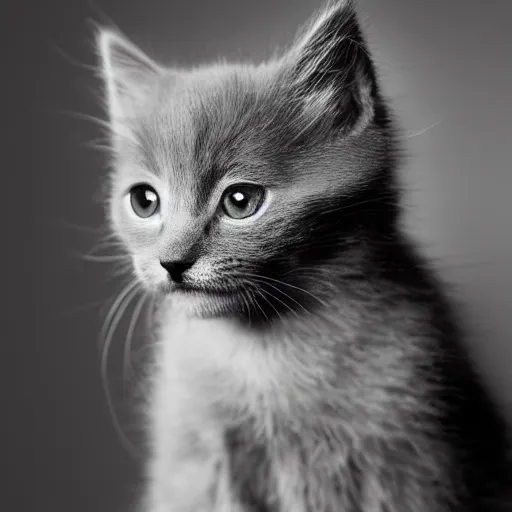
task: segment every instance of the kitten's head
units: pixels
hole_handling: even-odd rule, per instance
[[[111,130],[114,163],[110,202],[111,223],[131,254],[136,275],[149,288],[172,294],[195,315],[247,315],[266,318],[314,305],[341,271],[359,271],[365,257],[366,242],[374,236],[384,235],[394,224],[393,190],[390,178],[393,139],[371,61],[350,1],[331,2],[305,29],[289,51],[279,58],[260,65],[214,65],[191,70],[165,69],[116,32],[102,29],[98,38]]]

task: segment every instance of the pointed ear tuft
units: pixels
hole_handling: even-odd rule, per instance
[[[350,133],[359,132],[364,129],[373,118],[374,110],[374,102],[378,93],[374,67],[363,37],[352,0],[330,0],[324,10],[317,15],[300,35],[287,58],[291,64],[291,81],[294,92],[304,104],[305,114],[310,117],[315,115]]]
[[[115,124],[132,118],[147,100],[149,92],[163,72],[162,68],[152,60],[141,50],[115,30],[102,28],[98,31],[96,40],[100,61],[101,74],[105,84],[106,92],[106,100],[111,122]]]

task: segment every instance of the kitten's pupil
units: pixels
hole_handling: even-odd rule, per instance
[[[249,217],[255,214],[260,207],[265,194],[261,187],[254,185],[235,185],[228,188],[225,192],[222,202],[222,206],[225,214],[234,219],[241,219]]]
[[[248,203],[248,197],[241,192],[239,191],[237,192],[232,193],[231,198],[233,202],[237,207],[238,208],[242,209],[246,207]]]
[[[130,192],[130,200],[132,208],[137,215],[142,218],[146,218],[152,216],[158,210],[159,204],[159,199],[157,193],[151,186],[145,184],[141,184],[133,187]]]

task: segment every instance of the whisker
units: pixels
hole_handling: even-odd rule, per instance
[[[99,70],[97,65],[91,65],[80,62],[76,59],[63,50],[58,44],[54,43],[52,45],[55,51],[69,63],[74,66],[81,68],[87,71],[91,71],[95,73]]]
[[[269,286],[274,289],[276,290],[287,298],[291,300],[301,308],[304,312],[309,313],[309,312],[302,304],[285,292],[276,286],[272,284],[258,278],[252,278],[252,281],[257,282],[263,283],[267,286]],[[286,305],[291,311],[292,309],[287,303]],[[280,300],[276,297],[273,297],[277,300]],[[251,280],[248,281],[251,282]]]
[[[251,309],[250,306],[250,302],[248,298],[245,296],[246,292],[244,289],[241,294],[241,297],[243,301],[247,311],[247,313],[249,317],[249,324],[251,324],[251,317],[250,313]]]
[[[120,264],[110,271],[110,279],[117,278],[121,276],[126,276],[127,274],[131,276],[132,277],[134,277],[133,270],[131,263],[126,263],[124,264]]]
[[[76,307],[65,311],[61,311],[59,315],[60,318],[67,318],[81,313],[100,306],[103,306],[108,299],[102,299],[85,304]]]
[[[83,260],[93,262],[101,262],[105,263],[120,262],[130,262],[130,257],[127,255],[95,256],[89,255],[80,255],[79,257]]]
[[[275,307],[268,299],[263,292],[263,290],[259,288],[258,288],[254,290],[256,291],[256,293],[268,303],[272,308],[278,316],[278,317],[282,319],[282,317],[278,310]],[[268,321],[268,316],[267,319]]]
[[[423,129],[409,134],[407,133],[405,134],[400,138],[405,139],[409,139],[417,137],[422,135],[426,133],[441,124],[441,121],[438,121]]]
[[[108,312],[100,332],[99,340],[100,344],[104,342],[111,322],[118,308],[125,298],[132,290],[138,286],[138,283],[135,281],[130,281],[121,291],[111,306]]]
[[[89,255],[94,255],[98,253],[103,250],[112,249],[120,250],[121,252],[126,253],[125,247],[123,243],[117,240],[104,239],[100,241],[87,252],[84,254]]]
[[[136,458],[140,456],[130,441],[126,436],[120,423],[114,405],[108,382],[108,356],[114,333],[122,317],[126,311],[129,305],[138,292],[138,282],[134,281],[123,290],[124,291],[120,294],[121,300],[117,299],[114,304],[109,313],[110,322],[106,331],[104,344],[101,359],[101,377],[104,389],[107,406],[112,422],[121,442],[130,454]]]
[[[256,305],[268,322],[270,321],[267,315],[256,299],[255,294],[254,296],[253,290],[248,290],[249,295],[251,298],[251,302],[255,305]]]
[[[124,346],[123,359],[123,379],[125,382],[129,378],[131,371],[131,363],[132,343],[133,335],[135,330],[136,324],[147,299],[148,295],[144,294],[139,300],[132,313],[132,317],[129,325],[126,337]]]
[[[261,292],[268,294],[271,297],[276,300],[289,309],[290,313],[291,312],[299,318],[300,318],[300,316],[297,311],[292,308],[289,304],[287,304],[281,300],[277,297],[267,290],[263,288],[260,288]]]
[[[107,133],[111,131],[112,127],[110,122],[100,118],[84,113],[64,110],[58,109],[57,111],[59,114],[68,116],[76,119],[81,120],[89,121],[105,129]]]
[[[264,276],[256,274],[248,273],[244,273],[249,277],[253,277],[274,282],[278,284],[292,288],[305,293],[309,295],[316,300],[320,302],[324,307],[328,305],[322,300],[307,290],[302,288],[285,282],[277,279],[268,277],[269,276]]]
[[[88,141],[82,142],[82,146],[87,149],[97,151],[104,153],[111,154],[112,152],[112,145],[108,141],[104,141],[104,142],[92,140],[93,141]]]

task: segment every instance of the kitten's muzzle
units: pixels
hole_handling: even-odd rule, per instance
[[[180,260],[178,261],[161,261],[160,263],[163,268],[168,272],[169,276],[173,282],[177,283],[181,283],[183,280],[183,274],[188,270],[194,265],[195,261],[187,260]]]

